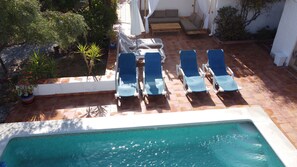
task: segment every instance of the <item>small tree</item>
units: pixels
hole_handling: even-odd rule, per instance
[[[90,29],[89,28],[88,37],[88,41],[90,42],[94,42],[98,44],[102,47],[104,46],[103,39],[107,37],[108,33],[109,30],[112,29],[113,23],[114,25],[117,20],[117,16],[116,12],[117,6],[117,0],[89,0],[89,6],[82,11],[82,15],[83,15]]]
[[[282,1],[280,0],[239,0],[240,10],[240,15],[244,21],[244,27],[247,27],[250,23],[258,18],[265,10],[269,9],[270,5],[276,2]]]
[[[216,36],[217,36],[222,40],[241,40],[246,38],[247,36],[247,34],[245,30],[244,23],[243,19],[238,15],[238,9],[229,6],[227,7],[223,7],[218,10],[218,15],[215,19],[216,25],[217,23]]]
[[[77,37],[86,34],[87,30],[87,26],[82,16],[77,14],[69,13],[48,12],[44,13],[40,11],[40,5],[39,1],[35,0],[1,0],[0,11],[0,52],[6,47],[22,43],[37,44],[49,44],[54,42],[66,47],[71,43],[75,41]],[[7,74],[7,70],[1,57],[0,58],[0,62],[5,73]]]
[[[84,20],[84,18],[82,15],[73,13],[71,12],[63,13],[55,11],[45,11],[47,12],[43,12],[43,15],[51,26],[51,28],[54,32],[52,35],[54,36],[58,44],[65,48],[67,47],[76,41],[79,36],[84,35],[84,37],[87,33],[87,29],[88,27]]]
[[[246,29],[247,26],[252,22],[258,18],[262,13],[268,10],[271,4],[282,0],[238,0],[239,5],[238,9],[231,7],[224,7],[220,9],[219,9],[217,17],[215,19],[216,24],[218,25],[216,31],[216,36],[217,36],[223,40],[239,40],[247,38],[248,33]]]

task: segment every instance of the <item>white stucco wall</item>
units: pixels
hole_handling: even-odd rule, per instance
[[[281,1],[283,2],[279,2],[272,5],[269,11],[264,13],[260,16],[248,26],[248,31],[252,32],[252,33],[256,32],[260,29],[267,26],[272,29],[277,28],[278,26],[279,21],[281,17],[285,1]],[[211,31],[213,34],[215,30],[215,27],[214,20],[217,14],[217,12],[220,8],[228,6],[236,7],[237,9],[238,5],[238,0],[196,0],[200,3],[198,4],[204,4],[199,7],[203,6],[208,12],[207,13],[209,14],[208,27]],[[204,11],[205,14],[205,9],[201,9],[201,11]]]
[[[271,29],[273,29],[277,28],[282,14],[285,2],[286,1],[282,1],[277,3],[276,3],[272,5],[268,12],[266,12],[261,15],[247,27],[250,32],[256,32],[260,29],[267,26]]]
[[[260,29],[267,26],[271,29],[277,28],[278,26],[279,21],[281,17],[284,6],[285,1],[281,1],[270,6],[272,7],[266,12],[265,12],[261,15],[247,27],[247,30],[252,33],[254,33],[258,31]],[[217,9],[218,10],[223,7],[228,6],[238,7],[238,0],[218,0]]]
[[[279,25],[276,36],[274,40],[271,52],[271,55],[276,55],[280,53],[286,56],[287,57],[286,62],[287,66],[291,58],[293,50],[294,50],[297,39],[297,1],[291,0],[286,0],[285,6],[284,9]]]
[[[179,11],[179,16],[189,16],[193,11],[193,0],[159,0],[159,3],[157,9],[178,9]]]
[[[115,91],[115,79],[110,79],[108,80],[101,81],[95,82],[82,82],[68,83],[64,83],[54,84],[56,83],[50,84],[38,84],[36,88],[34,88],[34,95],[38,96],[51,95],[69,94],[82,93],[102,92],[111,91]]]
[[[189,16],[193,11],[193,4],[194,0],[159,0],[159,3],[156,10],[169,9],[178,9],[179,11],[179,16]],[[144,9],[144,0],[141,0],[141,8]]]
[[[222,7],[228,6],[237,7],[238,5],[238,0],[218,0],[218,6],[217,4],[218,8],[219,9]]]
[[[196,7],[196,12],[205,16],[208,16],[207,26],[210,30],[214,31],[215,27],[214,22],[214,18],[215,18],[217,14],[217,10],[218,10],[223,7],[228,6],[238,7],[238,0],[197,0]],[[253,33],[258,31],[260,29],[267,26],[272,29],[277,28],[278,26],[279,21],[281,17],[285,1],[285,0],[281,1],[283,2],[276,3],[272,5],[271,9],[267,12],[264,13],[260,16],[248,26],[248,30]],[[179,11],[179,15],[182,16],[188,16],[193,12],[193,8],[194,0],[159,0],[159,5],[158,3],[157,9],[178,9]],[[140,0],[142,10],[143,8],[144,10],[144,4],[145,0]]]

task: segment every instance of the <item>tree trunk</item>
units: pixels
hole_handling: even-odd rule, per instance
[[[4,72],[5,75],[7,75],[8,71],[1,57],[0,58],[0,63]]]
[[[5,75],[9,74],[8,73],[8,71],[0,55],[0,63]],[[5,45],[0,45],[0,54],[5,47]]]

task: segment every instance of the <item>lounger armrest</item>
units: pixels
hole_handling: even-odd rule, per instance
[[[205,73],[200,67],[199,69],[199,73],[202,77],[203,79],[205,77]]]
[[[166,58],[166,55],[163,49],[159,48],[161,49],[158,49],[158,50],[161,55],[161,63],[164,63]]]
[[[180,64],[177,64],[176,67],[176,72],[178,78],[180,75]]]
[[[119,78],[119,72],[116,72],[115,77],[115,90],[116,88],[115,98],[118,98],[119,96],[117,90],[118,92]]]
[[[211,74],[212,76],[216,76],[215,75],[212,69],[210,68],[208,68],[208,70]]]
[[[143,82],[145,82],[145,67],[143,67]]]
[[[164,45],[162,42],[161,45],[160,49],[163,49]]]
[[[137,96],[139,99],[139,90],[140,92],[139,86],[139,82],[138,78],[139,70],[137,66],[136,68],[136,85],[137,83],[136,87],[136,91],[137,91],[134,96]]]
[[[165,77],[163,77],[164,76],[163,73],[163,65],[161,68],[162,76],[163,86],[164,84],[164,89],[162,93],[162,94],[166,96],[167,92],[167,88],[165,82]]]
[[[208,63],[202,65],[202,70],[205,72],[203,73],[209,72],[209,70]]]
[[[232,77],[233,78],[234,78],[234,74],[232,70],[228,67],[226,67],[227,71],[229,71]]]
[[[136,69],[136,76],[137,88],[138,92],[139,90],[139,79],[138,81],[139,70],[137,66]]]
[[[186,89],[186,82],[185,77],[186,79],[185,74],[182,68],[180,68],[180,72],[183,78],[183,84],[185,91]]]
[[[116,72],[115,77],[115,81],[116,79],[115,83],[116,91],[119,84],[119,72],[120,71]]]
[[[208,68],[209,71],[213,77],[212,78],[213,84],[212,82],[214,92],[217,93],[218,91],[216,89],[216,83],[217,83],[215,75],[212,69],[210,68]]]
[[[145,67],[143,67],[143,89],[142,87],[143,91],[142,94],[144,95],[148,95],[147,94],[145,86]]]

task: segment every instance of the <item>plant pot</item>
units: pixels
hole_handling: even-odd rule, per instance
[[[32,94],[31,94],[27,96],[20,96],[20,100],[25,104],[29,104],[33,103],[34,99],[34,95]]]
[[[112,49],[116,49],[116,43],[110,43],[110,44],[109,48]]]

